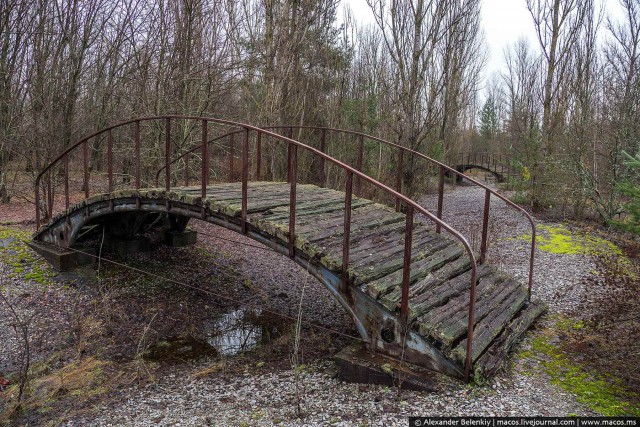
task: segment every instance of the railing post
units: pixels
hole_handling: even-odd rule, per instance
[[[36,229],[37,231],[40,227],[40,196],[39,181],[40,180],[36,179],[35,188],[35,203],[36,225]]]
[[[468,325],[466,349],[465,368],[465,381],[469,382],[471,370],[473,342],[475,318],[476,283],[477,281],[477,265],[473,257],[471,267],[472,267],[470,289],[470,298],[468,318]]]
[[[342,292],[346,294],[349,280],[348,268],[349,262],[350,238],[351,217],[353,184],[353,172],[346,170],[345,195],[345,201],[344,222],[342,264],[341,287]]]
[[[53,214],[53,210],[54,198],[52,188],[52,173],[50,168],[47,174],[47,188],[48,192],[47,196],[48,208],[48,218],[51,219]]]
[[[141,180],[140,175],[141,169],[140,146],[140,122],[136,121],[134,124],[134,130],[135,152],[135,183],[136,189],[139,189],[141,185]]]
[[[108,180],[108,191],[109,193],[113,192],[113,140],[112,129],[109,129],[107,136],[107,158]]]
[[[296,206],[296,192],[297,170],[297,145],[289,143],[289,162],[288,173],[290,184],[289,229],[289,237],[288,241],[289,257],[294,258],[295,256],[295,228]]]
[[[398,165],[396,177],[396,186],[395,190],[399,193],[402,193],[402,184],[403,170],[403,166],[404,148],[398,148],[398,162],[397,160]],[[396,211],[400,213],[400,199],[396,199],[395,204]]]
[[[259,181],[261,180],[262,172],[261,174],[262,162],[262,132],[258,130],[257,139],[257,145],[256,176],[256,180]]]
[[[89,169],[88,148],[88,140],[85,140],[83,144],[83,167],[85,198],[89,198],[89,172],[88,167]]]
[[[438,190],[437,213],[437,217],[440,221],[442,219],[443,205],[444,181],[445,175],[445,168],[441,165],[439,168],[439,179]],[[438,222],[436,225],[436,233],[441,233],[441,224]],[[454,180],[456,176],[454,173]]]
[[[189,153],[187,152],[184,157],[185,167],[185,186],[188,187],[189,187]]]
[[[320,187],[325,187],[326,183],[325,165],[325,161],[324,157],[320,157]],[[320,149],[321,153],[326,153],[326,129],[323,128],[321,132]]]
[[[242,155],[242,205],[241,207],[242,223],[241,225],[243,234],[247,234],[247,220],[248,186],[249,164],[249,129],[244,127],[244,135]]]
[[[202,158],[201,171],[201,198],[205,200],[206,196],[209,170],[209,160],[207,139],[208,123],[204,118],[202,121],[201,140],[201,154]]]
[[[229,160],[229,181],[232,182],[234,181],[234,167],[235,145],[235,133],[231,133],[229,138],[230,138]]]
[[[64,175],[65,183],[64,187],[65,193],[65,209],[68,210],[70,205],[69,183],[69,154],[65,154],[64,157]]]
[[[171,123],[170,118],[166,117],[165,120],[165,187],[166,191],[170,190],[171,183],[170,182],[171,176],[170,167],[171,145]]]
[[[360,135],[359,139],[357,155],[356,164],[356,169],[360,172],[362,172],[363,154],[363,137],[364,136]],[[355,189],[355,193],[357,196],[361,196],[361,180],[360,176],[356,176]]]
[[[400,319],[403,325],[407,326],[408,322],[408,304],[409,296],[410,274],[411,267],[412,247],[413,218],[414,214],[414,209],[412,205],[407,205],[406,215],[405,236],[404,256],[403,265],[403,272],[402,293],[400,315]]]
[[[484,263],[486,258],[487,245],[488,231],[488,224],[489,216],[490,202],[491,192],[487,189],[485,192],[485,196],[483,216],[482,234],[480,263]]]
[[[530,303],[531,298],[533,279],[534,262],[536,243],[536,227],[532,222],[532,236],[531,249],[529,265],[528,289],[528,299]]]
[[[291,165],[292,160],[292,156],[293,146],[289,143],[287,147],[287,151],[288,165],[290,165]],[[291,171],[291,167],[289,166],[288,169],[287,178],[287,182],[291,183],[292,181]],[[292,128],[288,126],[287,131],[287,138],[292,139]]]

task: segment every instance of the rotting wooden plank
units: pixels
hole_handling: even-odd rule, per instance
[[[460,257],[465,251],[458,244],[453,243],[443,247],[439,250],[427,258],[416,263],[412,264],[412,283],[409,288],[409,298],[413,297],[421,289],[416,289],[416,281],[426,276],[433,271]],[[402,280],[402,276],[398,279],[397,276],[395,280],[383,282],[379,288],[381,291],[378,298],[384,306],[391,310],[395,310],[400,303],[402,294],[401,290]],[[394,273],[395,277],[400,274]]]
[[[359,210],[354,210],[352,214],[351,228],[351,232],[354,233],[361,231],[375,229],[393,222],[397,219],[388,215],[385,212],[373,211],[360,212]],[[336,221],[330,222],[323,222],[309,223],[305,226],[300,227],[300,233],[310,242],[320,241],[332,237],[342,237],[344,230],[344,224]]]
[[[518,314],[492,343],[485,353],[478,359],[474,365],[474,381],[479,384],[483,383],[494,376],[503,364],[509,352],[516,343],[520,340],[522,336],[530,327],[547,309],[546,305],[540,302],[533,302]]]
[[[405,248],[401,247],[380,253],[374,257],[369,257],[365,263],[357,263],[349,268],[357,273],[356,285],[381,278],[393,272],[403,268],[404,260],[402,254]],[[427,257],[432,253],[431,246],[446,245],[442,240],[433,237],[433,235],[426,234],[426,235],[414,240],[416,244],[412,247],[411,263],[416,262]]]
[[[404,231],[405,223],[403,219],[399,218],[397,222],[390,223],[379,228],[373,233],[368,230],[357,230],[350,235],[350,247],[351,253],[356,253],[362,250],[366,250],[383,241],[389,235],[396,234]],[[315,242],[325,253],[334,253],[342,250],[342,235],[338,238],[329,237]]]
[[[390,234],[380,243],[372,246],[368,249],[364,249],[350,252],[350,265],[364,270],[372,270],[378,267],[381,262],[390,262],[393,257],[404,253],[404,248],[405,232],[394,234]],[[425,228],[413,230],[413,240],[412,251],[419,251],[425,249],[424,245],[436,242],[441,239],[434,233],[430,233]],[[404,260],[398,260],[400,263]]]
[[[311,216],[309,215],[303,217],[305,221],[300,223],[306,225],[314,225],[316,230],[328,227],[343,227],[344,213],[344,206],[340,209]],[[351,209],[351,223],[352,225],[369,219],[374,220],[388,215],[385,211],[378,209],[375,204],[368,204],[370,205],[360,206]]]
[[[305,192],[299,191],[296,196],[296,204],[307,205],[320,205],[341,200],[341,197],[334,195],[327,196],[329,195],[313,192]],[[275,199],[287,201],[287,209],[290,201],[289,188],[286,192],[262,193],[258,192],[250,195],[248,199],[249,203],[256,205],[266,205],[271,201]],[[223,199],[217,198],[216,200],[231,204],[236,204],[241,202],[242,197],[239,194],[238,197],[231,197]],[[276,209],[279,207],[277,206],[269,209]]]
[[[485,277],[485,279],[493,277],[497,278],[492,286],[478,289],[474,311],[474,324],[478,324],[482,320],[501,303],[512,296],[517,290],[519,286],[513,282],[506,281],[504,276],[493,273]],[[439,324],[436,329],[439,338],[448,345],[453,344],[451,343],[468,330],[468,309],[469,305],[468,294],[467,297],[466,303],[462,305],[460,309],[449,316],[440,319]]]
[[[215,183],[207,185],[207,192],[223,191],[237,188],[241,192],[241,182],[235,182],[233,183]],[[249,189],[254,188],[261,188],[285,186],[288,187],[288,183],[280,182],[258,181],[249,182]],[[182,187],[172,187],[172,191],[191,193],[200,195],[201,190],[201,186],[196,186]]]
[[[296,203],[296,218],[300,215],[321,215],[341,210],[344,210],[344,195],[337,197],[325,197],[320,201],[316,201],[312,204],[307,200],[300,201]],[[289,214],[288,205],[287,208],[275,208],[263,214],[264,218],[272,221],[283,222],[288,222]],[[352,202],[352,208],[356,208],[373,204],[373,202],[365,199],[354,199]]]
[[[467,328],[467,323],[470,292],[468,290],[451,299],[445,305],[435,308],[417,319],[419,331],[424,336],[430,336],[447,346],[451,344],[465,332]],[[501,275],[494,272],[480,279],[476,289],[477,294],[475,314],[474,319],[476,323],[482,319],[486,313],[478,307],[480,300],[485,299],[490,299],[494,301],[497,299],[503,300],[513,289],[500,286],[505,278]]]
[[[492,315],[487,315],[475,325],[472,353],[472,362],[477,359],[514,316],[523,306],[527,299],[528,293],[524,287],[519,286],[517,291],[510,294],[509,297],[500,302],[493,311]],[[466,359],[466,338],[450,352],[449,356],[455,360],[462,361]]]
[[[471,259],[465,254],[448,264],[428,275],[425,278],[418,282],[418,286],[426,290],[434,288],[443,284],[453,278],[458,276],[471,269]],[[422,302],[422,297],[418,295],[413,298],[413,304],[415,305]]]
[[[304,200],[296,203],[296,223],[304,224],[315,221],[319,218],[325,221],[331,220],[335,221],[344,218],[344,197],[337,199],[328,199],[321,201],[314,201],[312,202]],[[379,210],[376,205],[371,200],[363,199],[354,199],[351,206],[354,211],[368,211]],[[289,222],[289,210],[287,206],[287,212],[282,214],[283,208],[278,208],[264,213],[264,218],[272,221]]]
[[[457,250],[454,243],[444,241],[445,246],[440,248],[434,253],[424,259],[412,264],[410,279],[410,284],[413,286],[419,280],[441,267],[438,261],[446,255],[447,258],[453,256]],[[377,300],[392,291],[396,287],[401,285],[403,280],[403,271],[397,271],[388,275],[361,285],[361,290]],[[438,248],[436,245],[433,245],[434,250]]]
[[[404,243],[406,222],[404,215],[399,216],[392,216],[393,221],[386,225],[378,227],[372,232],[367,229],[361,230],[351,234],[350,240],[351,244],[350,258],[354,261],[357,259],[361,259],[367,255],[374,253],[380,253],[394,247],[399,243],[404,249]],[[419,236],[429,236],[430,230],[422,225],[421,223],[415,222],[412,227],[414,240]],[[430,235],[436,236],[434,232]]]
[[[442,283],[434,287],[423,289],[421,293],[412,297],[409,302],[410,318],[412,320],[439,306],[443,305],[452,298],[469,289],[471,277],[471,270],[469,267],[465,272]],[[477,276],[478,280],[494,271],[487,265],[485,264],[478,267]]]

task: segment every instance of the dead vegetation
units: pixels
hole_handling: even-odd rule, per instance
[[[591,294],[574,317],[583,320],[568,330],[562,348],[578,362],[607,377],[618,379],[627,390],[640,390],[640,345],[637,340],[640,335],[640,301],[638,297],[640,290],[640,244],[632,240],[623,240],[620,245],[624,252],[624,257],[602,255],[595,257],[596,272],[584,279]],[[640,404],[640,396],[636,393],[629,393],[628,397]]]

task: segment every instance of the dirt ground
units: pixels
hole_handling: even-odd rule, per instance
[[[331,357],[358,338],[354,326],[336,302],[302,270],[255,243],[209,224],[192,223],[199,234],[197,245],[174,249],[163,246],[154,234],[150,251],[123,258],[104,252],[104,259],[92,267],[60,275],[24,245],[33,230],[33,204],[18,198],[9,204],[0,206],[0,343],[0,425],[108,425],[109,414],[129,411],[119,406],[152,385],[160,395],[170,396],[167,383],[176,382],[176,390],[182,390],[182,377],[189,384],[224,378],[263,378],[267,375],[308,375],[305,366],[319,366],[323,377],[336,388]],[[548,405],[557,414],[639,415],[640,359],[639,246],[632,238],[590,229],[591,234],[605,237],[621,248],[625,256],[610,256],[601,253],[584,257],[596,267],[570,284],[596,290],[562,313],[550,312],[528,337],[506,371],[488,388],[469,389],[444,379],[441,393],[416,396],[415,410],[430,408],[445,415],[474,410],[451,403],[448,396],[457,394],[480,401],[507,383],[505,396],[482,407],[490,413],[506,415],[523,407],[515,385],[525,381],[558,394],[558,403]],[[400,403],[408,397],[371,397],[369,386],[355,390],[365,399],[372,398],[392,414],[404,416],[408,409]],[[322,408],[310,413],[306,423],[299,413],[290,419],[274,417],[261,425],[325,425]],[[355,403],[337,425],[359,425]],[[299,335],[295,332],[296,316],[302,310],[305,322]],[[547,403],[531,401],[531,411],[539,411]],[[102,241],[98,235],[91,243],[99,248]],[[154,416],[142,414],[140,420],[152,421]],[[599,389],[608,393],[590,398]],[[261,264],[250,261],[259,258],[269,260]],[[21,383],[24,391],[18,403]]]

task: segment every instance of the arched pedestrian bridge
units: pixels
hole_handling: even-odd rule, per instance
[[[445,171],[445,176],[449,178],[456,176],[456,182],[460,183],[464,181],[462,174],[470,170],[480,170],[490,174],[500,183],[506,182],[509,177],[517,174],[505,156],[492,153],[469,152],[451,155],[447,163],[460,174],[455,174],[450,170]]]
[[[37,229],[33,244],[41,253],[72,248],[83,235],[97,228],[120,239],[133,239],[148,223],[157,223],[162,216],[168,235],[184,233],[188,220],[202,220],[236,231],[260,242],[285,255],[306,268],[330,291],[352,318],[362,338],[372,351],[455,377],[480,381],[494,374],[513,345],[544,310],[544,305],[530,301],[535,237],[535,224],[527,213],[491,189],[422,154],[372,136],[343,130],[297,126],[259,127],[207,117],[161,116],[130,120],[86,136],[67,149],[38,175],[35,188]],[[528,283],[522,283],[485,263],[490,198],[499,198],[528,218],[533,228]],[[476,254],[465,237],[442,220],[446,173],[457,175],[482,188],[485,195],[481,248]],[[435,213],[402,194],[403,159],[412,154],[437,171],[439,194]],[[389,186],[374,172],[381,171],[377,162],[394,163]]]

